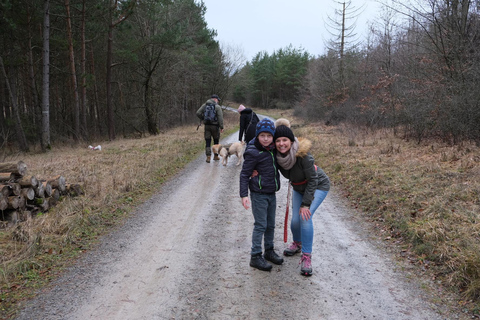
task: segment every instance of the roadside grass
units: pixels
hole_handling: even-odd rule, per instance
[[[6,158],[5,162],[23,160],[28,166],[27,176],[34,175],[39,178],[47,178],[60,174],[65,177],[68,183],[82,183],[85,195],[77,197],[64,197],[58,204],[46,213],[40,214],[28,221],[9,227],[4,223],[0,228],[0,319],[7,319],[14,316],[20,302],[34,295],[35,291],[48,283],[84,252],[92,248],[100,236],[121,224],[130,216],[135,207],[149,198],[160,189],[161,184],[174,176],[190,162],[204,152],[203,126],[197,130],[197,125],[190,125],[165,131],[161,134],[140,139],[121,139],[110,142],[101,142],[102,151],[90,151],[87,146],[75,147],[67,146],[55,147],[51,152],[25,155]],[[225,119],[225,132],[221,135],[224,137],[238,130],[238,113],[225,111],[224,115]]]
[[[442,284],[462,299],[458,302],[477,316],[480,308],[480,148],[470,143],[454,146],[432,141],[419,144],[401,139],[389,130],[380,130],[373,132],[345,126],[328,127],[318,123],[311,123],[294,129],[296,135],[309,137],[313,142],[314,148],[313,152],[318,163],[329,175],[336,189],[341,191],[358,213],[370,220],[377,230],[380,237],[398,247],[397,252],[417,266],[419,272]]]
[[[463,307],[470,315],[476,315],[480,308],[480,221],[479,217],[480,193],[480,148],[466,143],[460,146],[450,146],[435,142],[418,144],[400,139],[388,130],[369,131],[345,126],[326,126],[320,123],[308,122],[293,116],[293,110],[262,110],[254,108],[255,112],[275,118],[285,117],[291,121],[295,135],[309,138],[313,143],[313,153],[317,162],[329,176],[335,189],[343,194],[351,205],[354,213],[368,220],[375,229],[375,236],[385,241],[423,277],[428,277],[460,297],[452,304]],[[61,174],[71,183],[83,183],[85,195],[73,198],[67,197],[47,213],[36,216],[33,220],[20,223],[12,227],[0,227],[0,319],[13,317],[20,303],[34,295],[35,291],[47,284],[86,251],[94,247],[100,236],[113,229],[130,217],[135,207],[160,189],[161,184],[171,178],[188,163],[203,153],[204,145],[202,126],[196,131],[196,124],[166,131],[156,136],[139,139],[123,139],[111,142],[102,142],[102,151],[91,151],[84,147],[57,147],[47,154],[31,154],[5,160],[9,161],[22,160],[29,166],[28,174],[43,178]],[[238,130],[238,113],[225,112],[226,129],[222,138]]]

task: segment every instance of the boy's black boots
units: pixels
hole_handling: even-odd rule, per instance
[[[283,258],[276,254],[274,250],[272,249],[270,249],[265,251],[264,258],[269,261],[277,265],[281,265],[283,262],[284,261]]]
[[[250,265],[251,267],[256,268],[260,270],[266,271],[270,271],[272,269],[272,265],[267,262],[262,255],[263,254],[259,254],[251,256]]]

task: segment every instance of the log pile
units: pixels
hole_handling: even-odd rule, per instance
[[[27,165],[22,161],[15,163],[0,163],[0,220],[7,221],[14,224],[20,221],[25,220],[41,212],[45,213],[52,207],[56,205],[62,196],[68,195],[75,196],[83,194],[83,190],[79,184],[67,184],[65,178],[60,175],[46,179],[39,179],[34,176],[27,176]]]

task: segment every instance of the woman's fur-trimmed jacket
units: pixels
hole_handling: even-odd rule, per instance
[[[303,195],[302,203],[301,206],[309,207],[313,200],[314,196],[315,190],[319,190],[328,191],[330,188],[330,180],[323,170],[315,165],[315,161],[310,152],[312,144],[310,140],[303,138],[297,138],[299,146],[296,156],[296,161],[292,168],[288,170],[286,170],[279,166],[280,171],[284,177],[288,179],[292,185],[293,189]],[[277,156],[281,156],[278,153]]]

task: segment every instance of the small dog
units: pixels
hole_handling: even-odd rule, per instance
[[[238,159],[236,166],[237,164],[237,166],[241,164],[245,147],[245,142],[243,141],[241,142],[236,142],[229,144],[225,145],[217,144],[212,146],[212,152],[215,153],[219,154],[222,158],[222,162],[223,166],[226,166],[228,162],[228,158],[232,155],[235,155]]]

